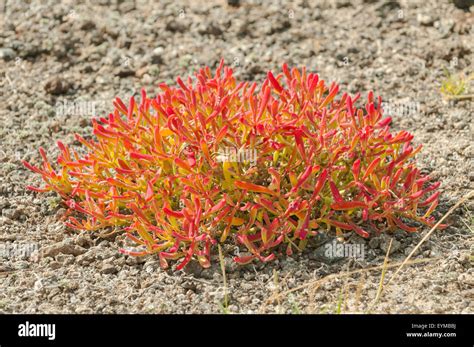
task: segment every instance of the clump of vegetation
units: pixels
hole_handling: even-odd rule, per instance
[[[363,237],[397,228],[412,232],[417,230],[412,222],[434,225],[432,214],[438,203],[438,183],[421,174],[412,159],[421,148],[411,146],[413,136],[406,131],[392,133],[389,128],[390,118],[382,118],[381,99],[370,91],[364,104],[359,95],[352,97],[345,93],[337,98],[339,87],[333,83],[329,86],[316,74],[283,65],[283,71],[275,77],[270,71],[260,88],[254,83],[236,81],[231,70],[221,62],[214,75],[209,68],[201,69],[192,80],[177,78],[177,87],[160,84],[161,93],[149,98],[143,90],[139,104],[132,96],[127,106],[119,97],[114,100],[114,111],[106,117],[92,120],[94,140],[87,140],[76,134],[76,138],[87,150],[84,156],[60,142],[56,169],[49,161],[43,148],[39,150],[43,163],[39,167],[23,162],[26,167],[42,176],[46,184],[43,188],[30,187],[34,192],[56,191],[71,211],[66,225],[75,229],[93,231],[110,227],[122,229],[137,245],[138,249],[122,249],[124,253],[132,255],[157,254],[163,267],[167,267],[170,259],[181,259],[176,269],[181,269],[192,259],[197,259],[204,268],[210,266],[210,254],[217,243],[232,242],[249,252],[234,259],[239,263],[248,263],[255,259],[266,262],[275,258],[275,249],[283,245],[287,255],[304,248],[311,236],[331,230],[355,232]]]
[[[441,81],[440,91],[446,98],[451,99],[471,99],[474,95],[470,94],[470,83],[474,78],[474,74],[467,76],[461,74],[457,74],[451,73],[447,70],[444,71],[446,77]]]

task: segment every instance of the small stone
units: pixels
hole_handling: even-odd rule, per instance
[[[158,269],[160,268],[160,266],[159,261],[150,261],[144,264],[144,268],[145,272],[149,273],[153,273],[154,272]]]
[[[147,85],[152,84],[154,80],[152,78],[149,74],[145,73],[142,77],[142,80],[145,85]]]
[[[469,264],[471,259],[471,255],[468,253],[461,253],[457,259],[458,263],[462,265],[467,265]]]
[[[120,77],[121,78],[125,78],[130,76],[134,76],[135,75],[135,71],[127,67],[125,68],[120,69],[116,72],[116,76]]]
[[[29,268],[30,264],[28,261],[18,261],[14,263],[14,267],[16,270],[20,270]]]
[[[209,279],[209,280],[213,279],[213,274],[212,270],[208,269],[204,269],[200,274],[200,278],[201,277],[205,279]]]
[[[77,257],[76,260],[79,265],[87,265],[94,261],[96,258],[96,252],[93,248],[85,253]]]
[[[80,235],[75,239],[75,243],[80,246],[86,248],[90,247],[93,243],[90,237],[84,235]]]
[[[48,247],[46,247],[43,251],[43,256],[46,257],[55,257],[59,254],[69,254],[74,256],[78,256],[86,252],[86,250],[80,246],[76,246],[71,244],[61,242]]]
[[[208,35],[217,36],[221,36],[223,33],[222,29],[216,24],[212,22],[210,23],[198,30],[198,32],[202,35]]]
[[[129,265],[133,266],[134,265],[144,264],[149,258],[149,256],[129,256],[126,261],[126,264]]]
[[[455,26],[455,22],[454,20],[450,18],[445,18],[447,19],[441,19],[441,20],[434,23],[434,25],[443,36],[443,38],[445,38],[449,36]]]
[[[47,93],[54,95],[59,95],[67,93],[70,87],[69,83],[65,80],[61,78],[57,77],[53,77],[47,81],[44,88]]]
[[[107,264],[103,266],[100,271],[101,274],[114,274],[118,272],[118,269],[113,265],[111,264]]]
[[[138,78],[142,78],[147,72],[148,70],[148,66],[145,66],[137,70],[136,75]]]
[[[119,7],[120,12],[125,13],[131,12],[132,11],[136,9],[136,7],[134,1],[132,2],[125,2],[120,4]]]
[[[8,272],[12,270],[11,267],[10,267],[6,265],[0,265],[0,273],[3,272]]]
[[[380,249],[386,254],[387,251],[390,244],[390,241],[392,238],[387,235],[381,235],[380,244]],[[401,243],[394,238],[393,238],[392,244],[391,246],[389,255],[390,255],[396,252],[400,249],[401,245]]]
[[[474,276],[470,275],[467,274],[467,273],[463,273],[458,276],[457,281],[462,284],[464,284],[471,287],[474,287]]]
[[[196,261],[190,261],[184,268],[183,270],[185,273],[193,275],[197,277],[201,275],[202,275],[203,269],[201,265]]]
[[[250,74],[255,75],[261,74],[265,72],[264,71],[263,67],[256,62],[255,64],[251,66],[249,70]]]
[[[248,20],[244,20],[244,21],[239,27],[237,31],[237,35],[240,37],[247,36],[251,35],[251,31],[250,26],[251,28],[251,24]]]
[[[120,256],[117,260],[116,258],[113,263],[120,268],[121,268],[126,264],[126,260],[124,256]]]
[[[474,6],[474,0],[453,0],[454,5],[458,8],[460,9],[467,10],[472,6]]]
[[[230,305],[228,308],[229,311],[235,313],[237,313],[239,310],[238,306],[234,305]]]
[[[281,33],[291,28],[291,23],[289,20],[285,19],[285,20],[274,23],[272,25],[269,33],[270,35],[275,34]]]
[[[84,305],[80,305],[76,307],[75,312],[75,313],[80,314],[89,314],[95,312],[92,309]]]
[[[156,47],[158,48],[154,49],[151,55],[150,59],[150,63],[153,64],[160,65],[164,63],[162,56],[163,52],[163,48],[161,47]]]
[[[90,20],[86,20],[81,24],[80,29],[82,30],[89,31],[96,28],[96,24],[92,21]]]
[[[333,241],[334,242],[327,243],[317,248],[308,255],[309,259],[319,261],[327,264],[331,264],[339,261],[344,258],[344,255],[339,255],[337,251],[334,247],[339,244],[339,242]],[[293,258],[289,258],[289,260]]]
[[[49,263],[49,267],[53,270],[56,270],[62,267],[62,264],[61,263],[57,261],[52,261],[54,262]]]
[[[369,246],[371,249],[375,249],[379,248],[380,244],[380,239],[376,237],[372,238],[369,242]]]
[[[65,265],[69,265],[74,263],[75,258],[74,255],[66,254],[60,254],[54,259],[59,262]]]
[[[9,48],[1,48],[0,51],[0,59],[7,61],[12,60],[15,56],[15,52],[13,49]]]
[[[195,283],[191,281],[185,281],[182,285],[183,289],[188,290],[189,290],[195,293],[197,291],[197,287]]]
[[[4,209],[10,207],[10,203],[5,199],[1,199],[3,200],[0,200],[0,212]]]
[[[418,23],[424,26],[432,26],[435,21],[430,15],[426,14],[418,13],[417,18]]]
[[[15,220],[19,218],[21,214],[21,211],[17,209],[12,208],[10,209],[6,209],[2,210],[2,214],[3,216],[8,218],[12,220]]]
[[[255,279],[255,272],[253,271],[247,271],[249,272],[244,272],[243,276],[246,281],[250,281]],[[242,285],[243,287],[243,284]]]
[[[181,33],[185,32],[187,29],[187,28],[184,24],[184,23],[176,21],[177,20],[172,20],[167,23],[165,28],[166,30],[171,32],[174,33],[178,32]]]
[[[472,299],[473,304],[474,302],[474,288],[472,288],[468,290],[467,289],[465,297],[471,299]]]
[[[72,291],[70,292],[77,290],[79,287],[79,283],[76,281],[66,281],[64,284],[64,289],[67,291]]]

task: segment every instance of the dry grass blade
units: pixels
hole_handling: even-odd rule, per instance
[[[273,269],[274,292],[274,294],[278,294],[279,292],[279,280],[278,273],[276,269]],[[280,311],[281,303],[280,298],[277,296],[278,311],[279,309]]]
[[[473,196],[474,196],[474,190],[473,190],[458,201],[455,205],[451,207],[448,211],[431,229],[422,239],[407,257],[404,261],[392,276],[387,284],[388,285],[394,280],[401,270],[407,263],[415,253],[420,247],[431,235],[442,222],[456,209],[462,204]]]
[[[456,100],[467,100],[474,99],[474,94],[468,94],[464,95],[454,95],[446,96],[447,99]]]
[[[222,274],[223,278],[224,292],[224,301],[223,306],[224,310],[227,310],[229,302],[228,301],[228,293],[226,276],[225,267],[225,262],[221,247],[218,243],[218,248],[220,264]]]
[[[105,239],[116,234],[122,233],[122,230],[120,230],[117,228],[115,228],[115,229],[107,233],[105,232],[98,235],[100,238],[104,238]]]
[[[390,241],[386,254],[383,265],[382,272],[381,276],[377,293],[375,298],[368,310],[369,313],[377,303],[379,300],[383,290],[383,284],[385,277],[387,269],[388,262],[389,256],[391,250],[393,239],[391,237]]]
[[[266,308],[268,304],[274,303],[276,301],[280,308],[281,306],[281,296],[279,295],[280,291],[281,290],[279,289],[284,287],[288,278],[292,273],[290,272],[287,274],[280,280],[278,273],[275,269],[274,271],[274,275],[273,280],[274,285],[276,285],[276,290],[272,291],[272,294],[268,300],[265,301],[264,300],[259,309],[259,313],[265,313],[265,308]],[[271,298],[276,298],[272,301]]]

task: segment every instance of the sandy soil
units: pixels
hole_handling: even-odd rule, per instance
[[[412,258],[420,263],[406,266],[375,302],[382,272],[381,267],[392,236],[391,264],[402,262],[429,229],[410,235],[400,231],[366,241],[353,235],[347,242],[365,245],[364,259],[344,258],[335,260],[324,255],[324,239],[293,258],[282,257],[272,263],[238,266],[231,262],[232,247],[225,247],[227,285],[225,289],[218,260],[210,270],[191,265],[183,272],[163,271],[154,257],[130,258],[118,253],[122,237],[105,239],[65,229],[61,219],[65,211],[54,194],[39,195],[25,190],[25,184],[39,184],[39,179],[22,167],[20,160],[25,159],[38,164],[37,148],[42,145],[52,157],[56,154],[55,141],[61,139],[73,144],[72,133],[90,134],[90,115],[104,115],[111,110],[111,100],[116,96],[127,98],[145,87],[149,94],[156,92],[156,83],[163,81],[172,83],[176,75],[186,76],[204,65],[215,67],[222,56],[233,67],[239,79],[262,81],[267,70],[278,70],[282,62],[307,67],[328,81],[339,81],[342,89],[351,93],[373,91],[382,96],[394,120],[394,128],[409,130],[425,148],[418,158],[420,166],[442,182],[442,199],[437,213],[439,217],[473,188],[473,99],[446,101],[439,91],[446,70],[455,74],[472,75],[473,44],[473,14],[449,1],[256,1],[244,0],[238,8],[223,1],[79,1],[64,1],[52,7],[51,1],[2,1],[0,5],[0,139],[0,312],[31,313],[258,313],[345,313],[349,312],[404,313],[474,313],[474,271],[472,264],[474,245],[472,200],[463,204],[448,218],[449,228],[435,233]],[[385,274],[385,282],[393,276],[393,267]]]

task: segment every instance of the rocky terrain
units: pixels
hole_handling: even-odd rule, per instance
[[[408,235],[401,231],[367,240],[352,235],[347,242],[363,245],[364,257],[327,258],[323,238],[302,254],[281,258],[271,263],[238,266],[231,261],[233,249],[225,247],[226,287],[217,258],[212,268],[204,270],[192,263],[182,272],[161,269],[154,257],[131,258],[118,253],[123,236],[79,233],[67,229],[62,222],[65,210],[54,194],[41,195],[25,190],[25,184],[39,184],[39,179],[21,165],[23,159],[38,163],[37,147],[43,146],[52,157],[58,153],[54,143],[60,139],[73,144],[73,133],[91,134],[90,116],[106,115],[112,108],[111,102],[116,95],[125,99],[145,88],[149,94],[157,93],[158,82],[174,83],[176,76],[187,76],[205,65],[215,68],[222,57],[232,66],[238,79],[262,81],[268,70],[278,70],[283,62],[318,72],[327,81],[339,81],[342,90],[365,95],[370,89],[384,98],[386,112],[394,118],[393,127],[413,132],[416,143],[425,145],[417,160],[424,170],[443,183],[438,218],[474,187],[473,102],[471,97],[447,98],[439,91],[449,74],[467,81],[463,95],[472,95],[472,63],[474,54],[473,17],[474,6],[468,7],[470,1],[373,0],[269,1],[258,0],[224,1],[145,1],[100,0],[70,1],[4,1],[0,2],[0,303],[0,312],[11,313],[343,313],[364,312],[387,313],[474,313],[474,232],[473,201],[466,201],[447,218],[450,227],[442,231],[436,231],[411,259],[418,263],[407,265],[376,299],[382,274],[382,266],[392,237],[389,259],[391,265],[402,262],[428,231]],[[386,271],[384,283],[395,273],[393,265]]]

